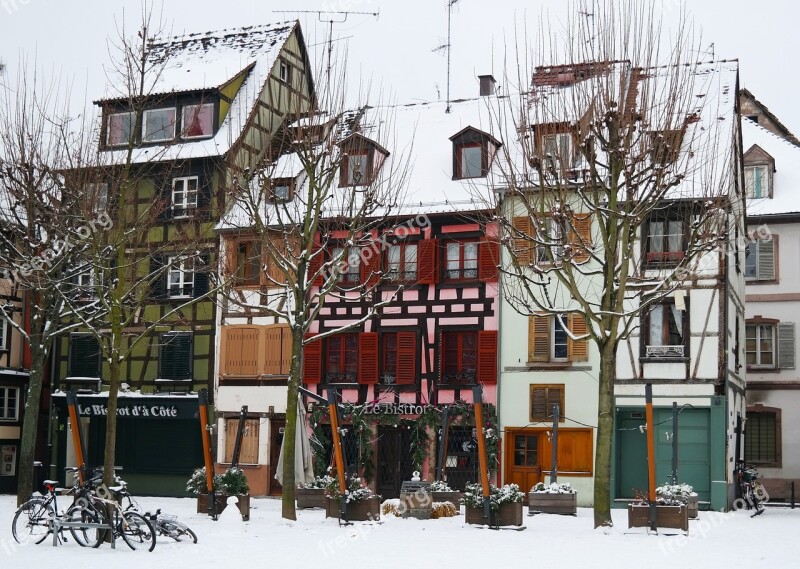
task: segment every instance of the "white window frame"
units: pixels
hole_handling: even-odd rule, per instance
[[[772,197],[771,184],[771,179],[768,165],[764,164],[745,165],[745,194],[748,199],[761,199]],[[761,171],[760,184],[760,193],[757,197],[755,194],[755,175],[756,171]]]
[[[199,176],[187,176],[181,177],[173,178],[172,182],[171,205],[174,218],[190,217],[189,211],[197,208],[198,203],[199,185]],[[193,191],[188,188],[191,181],[195,181],[195,187]],[[182,189],[177,189],[180,183]],[[181,197],[180,202],[177,196]],[[193,195],[193,199],[189,198]]]
[[[765,240],[759,239],[746,242],[745,253],[744,274],[746,282],[769,281],[777,280],[777,261],[775,257],[775,238]],[[761,249],[762,243],[770,243],[772,250],[772,256],[773,272],[772,276],[765,276],[761,274]],[[755,266],[755,274],[751,276],[748,275],[748,267],[752,262]]]
[[[364,185],[368,183],[369,154],[366,152],[360,152],[358,153],[352,153],[348,154],[347,165],[346,186],[355,186]],[[353,166],[354,158],[357,158],[359,165],[364,167],[358,169],[359,177],[356,181],[354,174],[356,170]]]
[[[279,77],[280,81],[288,85],[291,85],[292,73],[292,65],[284,60],[280,60],[279,67]]]
[[[9,323],[5,316],[0,315],[0,352],[7,350],[7,331],[9,327]]]
[[[189,265],[194,260],[187,256],[174,256],[168,258],[167,285],[167,294],[169,298],[191,298],[192,294],[184,294],[183,291],[188,287],[194,288],[194,267]],[[173,288],[177,288],[178,294],[173,293]],[[176,277],[174,281],[172,277]]]
[[[213,137],[214,131],[214,103],[201,103],[203,104],[186,105],[182,107],[181,116],[182,121],[181,125],[182,131],[181,137],[187,140]],[[210,132],[207,134],[196,135],[192,136],[186,135],[187,121],[187,111],[194,109],[202,109],[206,107],[211,107],[211,119]]]
[[[458,165],[459,169],[458,176],[459,179],[467,179],[484,177],[485,175],[482,165],[482,161],[484,150],[484,145],[477,143],[466,143],[458,146]],[[476,151],[478,152],[477,172],[472,171],[468,166],[476,166],[475,162],[467,160],[467,154]]]
[[[778,339],[777,332],[778,328],[777,323],[769,322],[763,322],[755,323],[751,322],[745,324],[745,362],[747,367],[751,369],[778,369],[778,364],[777,360],[778,356],[777,347]],[[770,352],[772,356],[772,364],[761,364],[761,357],[762,351],[760,348],[762,327],[769,327],[771,330],[771,348]],[[749,327],[754,327],[756,331],[755,342],[756,348],[755,352],[747,351],[747,344],[748,340],[747,331]],[[748,363],[748,353],[756,353],[756,359],[755,363]]]
[[[110,142],[111,124],[113,117],[124,116],[122,115],[134,116],[133,112],[127,111],[129,112],[124,112],[110,113],[108,116],[106,128],[106,142],[107,146],[116,147],[128,145],[131,142],[130,137],[134,133],[135,123],[135,116],[133,119],[130,126],[130,133],[127,140],[114,143]]]
[[[142,142],[147,143],[153,143],[173,140],[175,137],[175,133],[177,118],[177,107],[161,107],[163,108],[145,110],[143,114],[142,137]],[[152,114],[157,112],[170,111],[170,109],[173,113],[172,130],[170,134],[161,138],[147,138],[148,123]]]
[[[568,316],[562,315],[560,319],[558,315],[553,315],[550,319],[550,361],[555,362],[565,362],[569,361],[569,343],[568,322]],[[564,341],[565,351],[565,355],[562,357],[556,357],[556,333],[557,329],[563,330],[565,337]]]
[[[13,386],[0,386],[0,422],[14,422],[19,420],[20,396],[20,388]],[[8,406],[9,395],[12,391],[15,393],[15,402],[13,410]],[[5,414],[10,410],[10,414]]]
[[[557,264],[563,261],[565,241],[564,229],[560,223],[552,217],[547,217],[545,222],[547,226],[545,231],[540,233],[539,238],[539,242],[536,247],[536,261],[538,265],[551,263],[548,253],[548,250],[552,251],[553,260],[552,262]]]
[[[550,155],[555,163],[565,169],[574,169],[576,162],[575,153],[573,147],[572,135],[569,133],[556,133],[552,134],[547,134],[542,136],[542,158],[545,159]]]

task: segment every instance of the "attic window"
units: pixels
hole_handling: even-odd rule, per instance
[[[746,197],[755,199],[762,198],[772,198],[771,178],[768,165],[752,165],[745,167],[745,185]]]
[[[453,180],[484,177],[487,175],[495,154],[501,144],[488,134],[471,127],[467,127],[449,139],[453,142]]]
[[[175,135],[176,108],[168,108],[149,110],[144,112],[144,120],[142,141],[146,142],[159,142],[173,139]]]
[[[292,74],[292,66],[288,63],[281,60],[279,65],[279,77],[280,81],[286,84],[291,84]]]
[[[135,115],[131,112],[124,112],[122,113],[113,113],[108,116],[107,133],[107,145],[112,146],[127,145],[131,138],[135,120]]]
[[[340,167],[340,186],[359,186],[371,184],[375,179],[383,163],[389,152],[373,141],[358,134],[354,134],[341,142],[342,156]]]
[[[541,157],[544,159],[551,159],[553,164],[565,169],[572,169],[575,162],[575,151],[573,147],[573,141],[572,134],[568,133],[555,133],[542,136],[541,141]],[[546,165],[551,165],[547,161]]]
[[[213,132],[213,119],[214,103],[189,105],[183,107],[182,120],[183,129],[182,136],[184,139],[207,137],[212,136]]]
[[[269,201],[272,203],[285,203],[292,200],[294,192],[294,180],[290,178],[276,178],[270,182],[270,190]]]

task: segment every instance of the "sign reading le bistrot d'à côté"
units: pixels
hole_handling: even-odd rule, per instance
[[[120,403],[117,409],[117,416],[122,417],[168,418],[175,418],[179,417],[179,409],[176,405],[164,404],[153,405],[148,403],[136,404],[126,402]],[[78,409],[79,415],[92,417],[107,416],[108,413],[107,404],[103,403],[98,403],[90,404],[78,403]]]

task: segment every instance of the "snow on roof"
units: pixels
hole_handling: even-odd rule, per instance
[[[219,156],[227,152],[240,136],[280,51],[291,34],[299,24],[295,22],[283,22],[275,24],[226,29],[215,32],[178,36],[162,41],[154,40],[150,61],[158,75],[152,94],[202,90],[220,87],[246,69],[252,66],[232,102],[227,114],[214,137],[209,139],[135,148],[132,158],[134,163]],[[111,152],[111,160],[125,160],[126,149]]]
[[[800,213],[800,202],[794,192],[800,185],[800,148],[744,117],[741,122],[742,126],[743,152],[747,152],[753,145],[757,145],[774,159],[775,169],[773,176],[773,198],[747,199],[747,216],[754,216],[793,213]]]

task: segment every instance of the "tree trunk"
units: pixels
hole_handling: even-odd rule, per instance
[[[103,467],[104,471],[103,482],[107,487],[115,485],[114,479],[115,451],[117,428],[118,393],[121,380],[121,371],[122,363],[119,356],[122,351],[122,339],[121,328],[118,324],[121,320],[114,315],[119,312],[118,306],[112,306],[111,315],[111,328],[109,368],[110,368],[105,437]]]
[[[595,466],[594,497],[594,527],[613,526],[610,512],[612,448],[614,429],[614,383],[616,375],[616,355],[617,343],[613,341],[608,341],[600,348],[600,369],[598,391],[598,423]]]
[[[295,442],[297,427],[297,416],[298,388],[302,371],[303,332],[301,327],[295,326],[292,332],[292,355],[290,375],[288,383],[286,409],[286,421],[283,442],[283,454],[282,515],[284,519],[296,520],[295,493],[296,482],[295,463]]]
[[[17,505],[19,506],[30,497],[34,490],[34,466],[38,428],[40,403],[43,385],[44,367],[46,360],[46,353],[40,348],[41,342],[39,338],[33,337],[30,343],[32,363],[28,386],[20,445],[20,455],[18,468]]]

